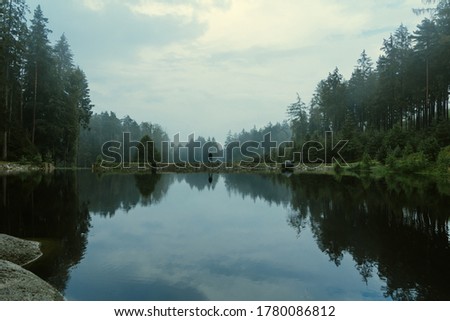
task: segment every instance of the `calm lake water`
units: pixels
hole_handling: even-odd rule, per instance
[[[46,176],[16,176],[0,177],[0,233],[42,241],[45,255],[28,268],[59,289],[68,300],[450,300],[450,244],[449,240],[450,186],[413,178],[405,179],[396,178],[377,180],[311,175],[296,176],[245,174],[209,174],[113,175],[98,176],[87,172],[65,171]]]

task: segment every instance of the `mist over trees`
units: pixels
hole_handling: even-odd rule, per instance
[[[349,80],[346,80],[337,67],[323,80],[318,83],[312,99],[308,106],[298,96],[298,100],[287,108],[294,139],[298,148],[311,139],[322,141],[324,131],[333,131],[337,138],[349,141],[342,154],[347,161],[356,161],[365,156],[385,162],[388,156],[397,157],[407,154],[424,161],[435,161],[441,148],[450,144],[450,127],[448,106],[450,83],[450,1],[439,1],[434,9],[424,12],[432,12],[432,16],[424,18],[412,33],[402,24],[387,38],[382,41],[382,53],[375,62],[363,50],[358,60]]]
[[[82,128],[80,134],[78,157],[77,165],[81,167],[89,167],[101,157],[102,146],[105,142],[114,141],[123,142],[123,133],[130,133],[130,139],[136,141],[153,142],[155,150],[155,157],[157,161],[163,160],[168,162],[168,159],[161,158],[161,142],[169,142],[169,136],[159,124],[153,124],[149,122],[143,122],[139,124],[129,116],[119,119],[114,112],[103,112],[101,113],[92,115],[90,120],[89,127]],[[134,150],[132,158],[125,161],[137,161],[137,159],[133,159],[137,150]],[[139,157],[143,157],[144,153],[140,150]]]
[[[405,158],[419,167],[429,162],[441,161],[443,168],[450,166],[450,142],[449,101],[450,69],[450,0],[424,1],[433,7],[413,10],[419,14],[424,14],[424,18],[414,31],[410,31],[402,24],[386,38],[380,41],[381,54],[375,61],[363,50],[349,79],[345,79],[337,67],[318,83],[311,101],[306,104],[299,93],[287,107],[287,119],[283,122],[234,133],[229,132],[224,145],[232,143],[263,142],[266,134],[271,133],[271,140],[277,143],[269,160],[281,160],[280,155],[286,155],[286,146],[281,142],[294,141],[294,149],[288,149],[288,153],[303,151],[305,144],[312,141],[324,143],[324,132],[332,131],[336,140],[349,140],[342,153],[346,161],[374,160],[392,166],[400,159]],[[205,136],[191,137],[184,143],[171,147],[168,154],[161,152],[161,143],[171,141],[162,126],[149,122],[139,123],[128,116],[119,119],[113,111],[93,115],[89,86],[85,73],[75,62],[68,40],[63,33],[53,45],[48,38],[52,31],[40,5],[31,13],[24,0],[3,0],[0,4],[0,152],[2,161],[50,162],[60,166],[89,166],[97,161],[104,143],[111,140],[122,141],[124,133],[129,133],[132,141],[153,141],[158,158],[163,162],[182,161],[196,162],[209,160],[208,150],[202,147],[224,148],[215,139]],[[242,154],[236,149],[233,153],[233,161],[242,161]],[[261,147],[255,151],[262,158],[268,158]],[[324,158],[319,149],[311,159]],[[138,161],[133,158],[125,161]]]
[[[76,158],[80,127],[88,127],[92,107],[86,75],[75,63],[68,41],[64,34],[60,38],[53,46],[49,40],[49,35],[52,31],[48,28],[48,20],[38,5],[29,24],[26,19],[29,10],[24,0],[1,1],[0,9],[1,29],[1,38],[0,59],[1,63],[0,84],[1,117],[0,124],[1,132],[2,160],[19,160],[46,161],[64,165],[74,165]]]
[[[287,121],[285,121],[274,123],[276,124],[269,123],[263,127],[258,129],[254,126],[251,130],[242,129],[242,131],[238,133],[233,133],[229,131],[226,138],[225,145],[237,143],[241,146],[247,142],[255,142],[261,145],[253,150],[259,155],[260,160],[264,159],[269,160],[270,156],[274,156],[270,159],[275,160],[279,154],[283,154],[285,152],[278,150],[289,147],[282,143],[292,141],[293,131],[296,128],[291,128]],[[272,150],[273,155],[265,155],[264,150],[261,146],[267,137],[270,133],[270,140],[276,144]],[[243,160],[243,156],[240,150],[237,148],[233,150],[233,161],[239,161]],[[227,158],[230,157],[231,156],[227,154]]]

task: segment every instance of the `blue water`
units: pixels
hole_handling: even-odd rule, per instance
[[[32,239],[45,240],[44,257],[29,268],[63,293],[68,300],[420,300],[450,300],[450,246],[448,230],[450,197],[443,186],[421,180],[417,181],[362,180],[350,177],[336,178],[331,176],[301,175],[214,174],[211,178],[207,173],[147,175],[111,174],[99,176],[88,172],[57,172],[53,176],[31,177],[3,177],[3,201],[0,205],[0,232]]]
[[[160,203],[149,206],[138,204],[127,212],[120,208],[111,219],[93,215],[88,240],[88,247],[83,260],[72,270],[65,294],[69,300],[283,300],[385,299],[380,291],[384,282],[378,277],[375,269],[373,278],[366,284],[356,269],[351,256],[345,255],[339,268],[318,248],[309,227],[304,228],[300,236],[286,223],[293,210],[286,204],[271,204],[259,197],[255,198],[228,191],[223,177],[218,177],[214,188],[196,189],[183,180],[174,182]]]

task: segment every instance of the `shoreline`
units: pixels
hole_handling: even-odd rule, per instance
[[[293,167],[285,168],[280,164],[255,164],[251,163],[243,165],[241,164],[222,164],[219,166],[208,166],[205,164],[195,164],[195,166],[190,166],[172,163],[158,164],[156,168],[148,165],[145,167],[140,167],[135,163],[127,164],[126,166],[120,165],[113,167],[104,167],[94,164],[89,168],[82,167],[60,168],[48,163],[36,164],[21,164],[17,162],[0,162],[0,175],[4,176],[11,175],[39,173],[47,174],[57,170],[89,170],[99,175],[106,174],[158,174],[181,173],[189,174],[194,173],[229,174],[271,174],[300,175],[304,174],[367,177],[378,178],[387,177],[395,175],[402,176],[422,176],[430,179],[450,181],[450,167],[447,173],[437,171],[436,168],[426,168],[420,171],[407,172],[392,170],[387,165],[375,164],[363,169],[361,166],[361,162],[349,164],[349,166],[339,166],[327,164],[322,164],[319,166],[311,164],[306,164],[297,165]]]
[[[52,173],[55,169],[55,165],[48,163],[43,163],[38,165],[36,164],[22,164],[18,162],[3,162],[3,160],[0,164],[0,175],[10,175],[23,174],[39,172],[46,173]]]

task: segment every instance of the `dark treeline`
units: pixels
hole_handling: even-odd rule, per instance
[[[412,155],[425,161],[435,161],[441,148],[450,145],[450,128],[448,104],[450,77],[450,62],[448,58],[450,51],[450,0],[439,1],[433,10],[430,18],[424,18],[412,33],[403,25],[382,42],[382,52],[375,64],[363,51],[349,80],[344,79],[338,68],[331,72],[326,79],[319,82],[309,106],[304,103],[300,97],[287,108],[294,139],[298,149],[306,142],[312,140],[323,142],[324,131],[333,131],[337,139],[350,140],[342,154],[347,161],[361,160],[364,156],[384,162],[389,155],[397,148],[395,158],[405,154]]]
[[[28,8],[24,0],[9,0],[0,2],[0,36],[1,40],[0,57],[0,120],[2,159],[9,160],[47,161],[59,164],[75,164],[80,127],[87,127],[92,109],[87,80],[84,73],[74,62],[69,43],[63,34],[55,44],[51,44],[48,37],[52,31],[47,27],[48,22],[39,5],[35,10],[32,20],[27,24]]]
[[[381,43],[382,53],[375,62],[363,51],[349,80],[344,79],[338,68],[329,73],[326,79],[319,82],[309,106],[299,96],[287,109],[288,121],[233,134],[229,132],[225,143],[263,142],[265,134],[270,132],[272,141],[277,142],[277,148],[273,148],[269,160],[280,161],[292,157],[290,148],[285,156],[285,145],[279,146],[282,142],[294,140],[296,152],[302,152],[303,157],[313,148],[306,161],[321,159],[331,163],[333,154],[326,155],[317,145],[304,144],[313,141],[325,145],[325,132],[332,131],[335,139],[349,141],[341,153],[347,162],[376,160],[396,170],[417,171],[432,163],[445,170],[450,167],[450,126],[448,105],[450,78],[450,0],[430,1],[435,7],[425,12],[426,16],[412,33],[403,24]],[[104,142],[113,140],[121,142],[125,133],[130,133],[131,140],[145,143],[153,142],[154,149],[145,153],[153,157],[144,161],[183,162],[204,162],[209,160],[210,147],[218,153],[223,147],[212,138],[192,137],[165,152],[161,150],[161,141],[169,142],[169,138],[160,125],[146,122],[139,124],[128,116],[120,120],[113,112],[93,115],[86,74],[75,64],[68,41],[63,34],[55,44],[50,44],[48,22],[39,5],[35,10],[31,20],[27,21],[29,12],[25,0],[5,0],[0,3],[0,137],[1,159],[14,161],[51,162],[60,166],[89,166],[99,160]],[[121,155],[121,162],[143,161],[144,151],[138,148],[131,154]],[[233,161],[241,161],[243,156],[234,148]],[[262,158],[268,159],[261,148],[255,151]]]

